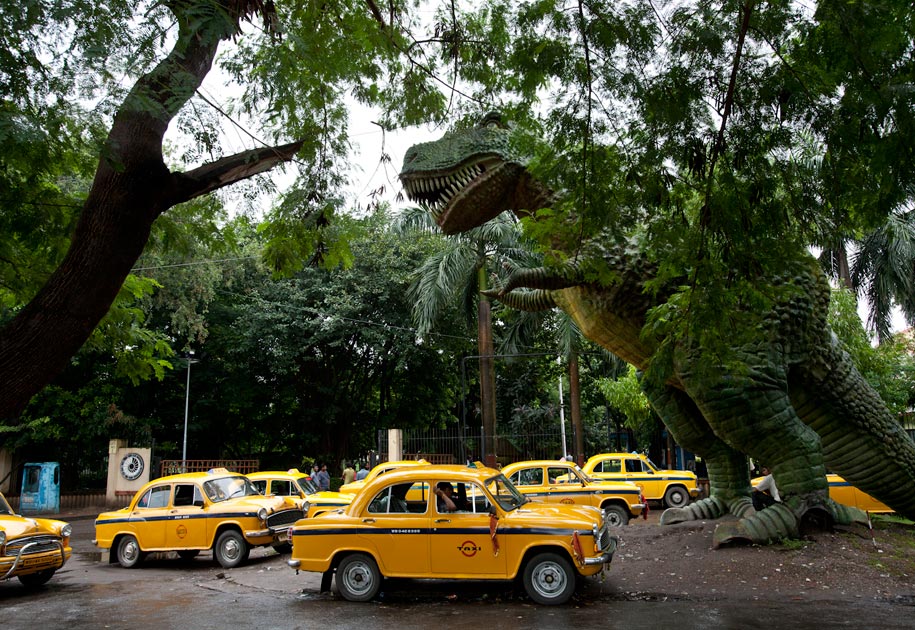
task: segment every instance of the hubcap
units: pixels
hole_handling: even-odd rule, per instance
[[[133,561],[137,557],[138,551],[138,546],[136,542],[132,540],[130,540],[123,546],[122,551],[124,559],[129,562]]]
[[[344,580],[348,588],[355,594],[361,594],[367,592],[372,586],[372,577],[371,573],[365,565],[360,563],[356,563],[348,566],[345,571]]]
[[[224,556],[228,559],[234,559],[238,557],[240,552],[240,547],[237,541],[233,539],[228,539],[223,545],[223,552]]]
[[[532,582],[537,591],[542,595],[546,597],[554,597],[565,590],[566,584],[566,576],[564,572],[557,564],[550,562],[540,564],[535,570]]]

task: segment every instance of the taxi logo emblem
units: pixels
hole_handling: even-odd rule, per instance
[[[475,556],[478,551],[481,551],[481,547],[477,546],[475,542],[469,540],[464,542],[458,546],[458,550],[466,557],[471,557]]]
[[[183,539],[187,534],[187,528],[183,525],[179,525],[176,529],[176,534],[179,539]]]

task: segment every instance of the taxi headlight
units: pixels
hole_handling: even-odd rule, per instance
[[[267,509],[262,507],[263,508],[260,508],[257,514],[258,518],[263,521],[266,521],[268,514]]]
[[[68,524],[70,523],[66,524],[60,529],[60,533],[61,537],[65,538],[69,538],[70,537],[72,532],[72,528],[70,524]]]

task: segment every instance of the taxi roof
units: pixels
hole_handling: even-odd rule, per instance
[[[577,463],[573,461],[545,460],[527,460],[525,461],[514,462],[503,466],[503,471],[508,468],[514,468],[526,466],[548,466],[571,467],[579,468]]]
[[[464,465],[429,465],[403,467],[392,470],[371,481],[371,484],[388,482],[395,480],[403,480],[413,478],[422,478],[447,477],[454,481],[480,479],[487,479],[502,473],[501,471],[486,467],[471,467]]]

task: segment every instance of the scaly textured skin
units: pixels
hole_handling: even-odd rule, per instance
[[[764,543],[796,535],[805,527],[864,521],[864,514],[829,500],[826,467],[909,518],[915,518],[915,445],[850,361],[826,323],[830,289],[815,261],[808,256],[778,277],[758,279],[758,283],[785,289],[751,341],[729,348],[745,369],[709,373],[701,349],[688,340],[675,348],[673,374],[664,385],[642,384],[645,394],[677,442],[706,460],[710,483],[710,496],[686,507],[668,509],[662,516],[662,524],[735,515],[740,520],[718,524],[715,546],[737,541]],[[497,114],[488,114],[476,128],[446,135],[439,141],[416,145],[407,152],[400,177],[410,198],[427,204],[444,232],[453,234],[482,224],[508,209],[523,217],[553,204],[556,198],[512,153],[508,133]],[[596,239],[586,245],[583,258],[598,259],[617,275],[612,283],[588,282],[575,266],[549,273],[544,270],[517,270],[495,295],[509,306],[534,311],[558,306],[572,317],[586,336],[637,367],[645,369],[655,349],[639,338],[649,309],[666,300],[643,289],[655,275],[655,268],[634,246],[603,243]],[[784,502],[757,514],[752,507],[747,455],[770,466]]]

